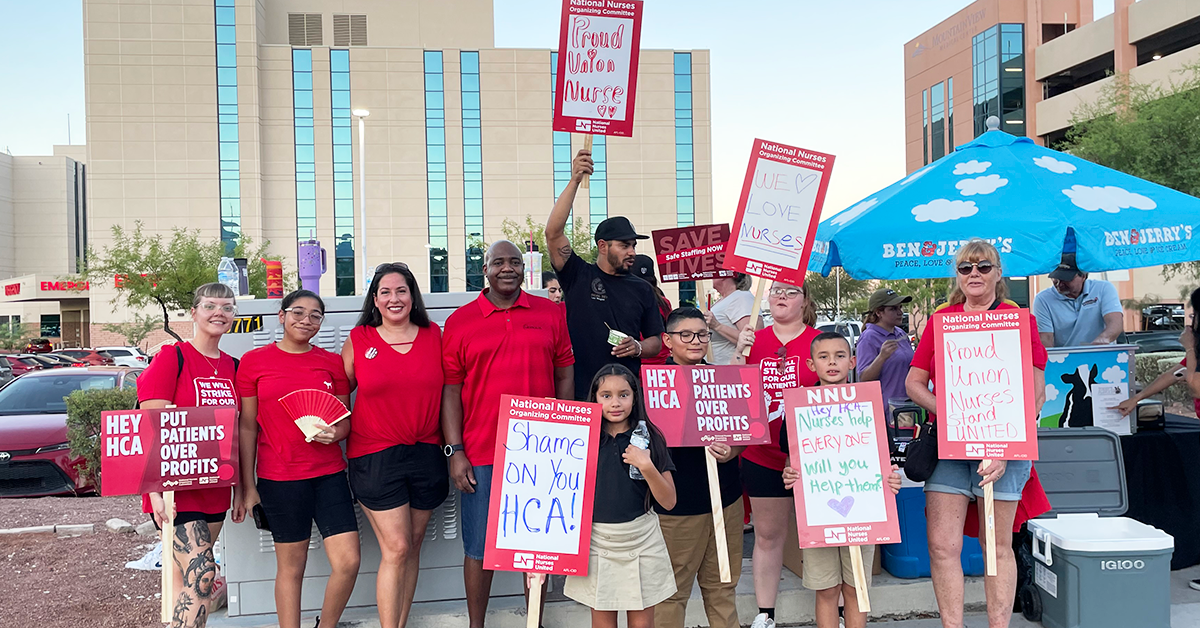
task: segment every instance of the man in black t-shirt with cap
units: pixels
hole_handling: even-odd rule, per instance
[[[589,151],[580,150],[572,164],[572,177],[552,209],[544,232],[552,263],[564,292],[568,328],[575,356],[575,396],[581,400],[587,397],[594,374],[605,364],[616,362],[629,368],[640,377],[641,357],[657,356],[662,346],[663,323],[651,285],[629,273],[635,262],[637,240],[649,238],[637,233],[627,218],[618,216],[605,219],[596,228],[594,234],[598,251],[596,264],[588,264],[574,252],[565,233],[575,196],[584,176],[592,174],[594,165]]]

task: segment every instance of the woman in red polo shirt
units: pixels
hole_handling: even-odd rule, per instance
[[[329,626],[336,625],[353,589],[360,562],[358,528],[341,448],[337,443],[350,433],[349,421],[340,421],[308,441],[279,400],[294,391],[309,389],[330,392],[348,406],[350,388],[340,356],[310,344],[324,320],[324,303],[318,295],[307,290],[296,290],[283,298],[278,318],[284,333],[282,340],[245,353],[237,373],[237,386],[243,402],[240,423],[240,460],[245,510],[250,511],[259,503],[273,538],[276,557],[275,599],[280,628],[300,628],[301,595],[312,525],[315,519],[332,569],[325,588],[321,616]]]
[[[1011,617],[1017,582],[1017,569],[1012,544],[1012,531],[1021,521],[1049,510],[1049,504],[1029,461],[992,460],[985,466],[982,461],[941,459],[925,483],[927,530],[933,584],[944,626],[962,626],[964,581],[960,557],[965,523],[971,500],[977,501],[980,525],[984,522],[983,485],[991,483],[994,489],[994,517],[997,576],[987,578],[985,589],[990,626],[1007,626]],[[956,283],[949,296],[947,305],[937,313],[971,312],[1017,308],[1004,300],[1008,292],[1002,279],[1000,254],[994,246],[982,239],[972,239],[955,255]],[[929,412],[929,422],[936,422],[937,401],[936,362],[941,358],[934,353],[933,325],[926,324],[906,380],[906,389],[911,399]],[[1047,362],[1047,353],[1041,342],[1034,317],[1029,315],[1029,342],[1032,356],[1035,405],[1027,428],[1036,429],[1038,413],[1045,398],[1044,368]]]
[[[141,409],[157,409],[169,406],[194,407],[205,405],[239,406],[239,398],[235,388],[236,361],[218,348],[220,338],[230,327],[236,315],[235,293],[228,286],[211,282],[195,289],[191,315],[196,328],[193,340],[163,347],[138,380],[138,396]],[[233,498],[233,522],[240,522],[245,514],[241,506],[241,485],[233,487],[176,491],[174,520],[176,556],[174,572],[174,590],[179,592],[173,607],[174,625],[205,626],[212,599],[217,570],[212,548],[219,534]],[[143,512],[152,513],[157,528],[169,517],[161,493],[143,495]],[[202,385],[205,391],[203,398],[199,392]]]
[[[764,628],[773,625],[775,605],[782,568],[783,552],[793,500],[792,491],[784,488],[782,476],[788,457],[780,448],[780,432],[784,416],[783,393],[785,389],[817,385],[817,375],[807,365],[812,341],[820,332],[812,326],[816,323],[815,306],[802,287],[776,282],[769,289],[769,303],[774,324],[756,332],[750,325],[741,331],[732,364],[760,364],[770,421],[771,444],[751,446],[743,452],[741,470],[743,486],[750,499],[755,525],[755,542],[752,561],[756,600],[760,611],[752,623],[752,628]],[[742,351],[751,346],[748,362]]]
[[[415,277],[403,262],[377,266],[358,323],[343,346],[342,359],[352,387],[358,386],[348,443],[350,484],[379,541],[382,555],[377,578],[377,604],[382,627],[405,626],[417,583],[420,547],[433,510],[446,499],[450,487],[446,459],[440,447],[440,413],[443,378],[440,328],[429,320]]]

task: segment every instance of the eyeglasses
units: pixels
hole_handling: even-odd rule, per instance
[[[300,307],[290,307],[283,310],[291,315],[293,319],[299,321],[304,319],[307,317],[310,322],[319,325],[324,321],[324,314],[317,310],[310,311]]]
[[[665,333],[672,335],[677,335],[682,342],[686,343],[690,343],[697,339],[701,344],[709,342],[712,334],[708,330],[697,332],[695,332],[688,330],[682,331],[670,331]]]
[[[994,266],[990,261],[985,260],[973,263],[969,262],[963,262],[957,266],[957,273],[964,276],[970,275],[973,270],[977,270],[982,275],[987,275],[993,270]]]
[[[215,312],[219,309],[223,313],[229,315],[235,315],[237,311],[236,305],[227,305],[219,306],[210,302],[199,304],[198,309],[206,313],[210,314]]]
[[[803,294],[803,290],[796,288],[772,288],[769,292],[770,295],[777,298],[793,299],[802,294]]]

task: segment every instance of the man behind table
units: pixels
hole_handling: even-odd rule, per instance
[[[1038,293],[1034,300],[1033,311],[1038,323],[1038,331],[1043,345],[1047,347],[1060,347],[1109,344],[1115,341],[1123,329],[1123,310],[1115,287],[1107,281],[1091,279],[1077,268],[1075,254],[1065,254],[1056,269],[1049,274],[1054,286]]]
[[[598,253],[596,264],[588,264],[574,252],[565,231],[575,196],[584,176],[594,172],[590,151],[580,150],[572,164],[572,177],[555,204],[546,224],[545,236],[552,264],[562,285],[567,312],[567,324],[575,354],[575,395],[580,401],[585,397],[595,374],[605,364],[616,362],[640,374],[641,358],[658,355],[662,345],[663,322],[651,285],[629,274],[636,257],[636,241],[649,237],[637,234],[629,220],[619,216],[606,219],[597,226],[594,235]],[[610,331],[619,332],[625,336],[615,346],[609,343]]]
[[[574,398],[571,348],[561,307],[553,302],[521,291],[525,270],[520,250],[511,241],[497,241],[487,250],[484,261],[488,286],[476,300],[457,309],[446,321],[443,334],[443,367],[445,378],[442,401],[442,422],[451,480],[461,493],[462,532],[464,548],[464,579],[470,628],[483,627],[494,573],[483,568],[492,472],[501,394],[566,399]]]

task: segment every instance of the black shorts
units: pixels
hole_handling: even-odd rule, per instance
[[[257,485],[262,507],[275,543],[307,542],[310,538],[314,519],[323,538],[349,532],[357,532],[358,526],[345,470],[337,473],[308,479],[290,481],[258,480]]]
[[[441,448],[436,445],[427,443],[417,443],[413,445],[396,445],[375,453],[350,459],[348,464],[351,486],[355,498],[365,507],[374,511],[389,510],[410,504],[412,508],[420,510],[432,510],[442,504],[449,492],[449,481],[447,461]]]
[[[766,498],[793,498],[793,491],[789,489],[784,489],[782,476],[782,472],[759,465],[743,458],[741,462],[741,479],[747,495],[751,497]]]
[[[210,524],[217,523],[223,523],[227,514],[227,510],[220,513],[212,514],[204,513],[196,511],[177,511],[172,525],[178,526],[195,521],[205,521]],[[154,523],[156,530],[162,531],[152,514],[151,519]]]

